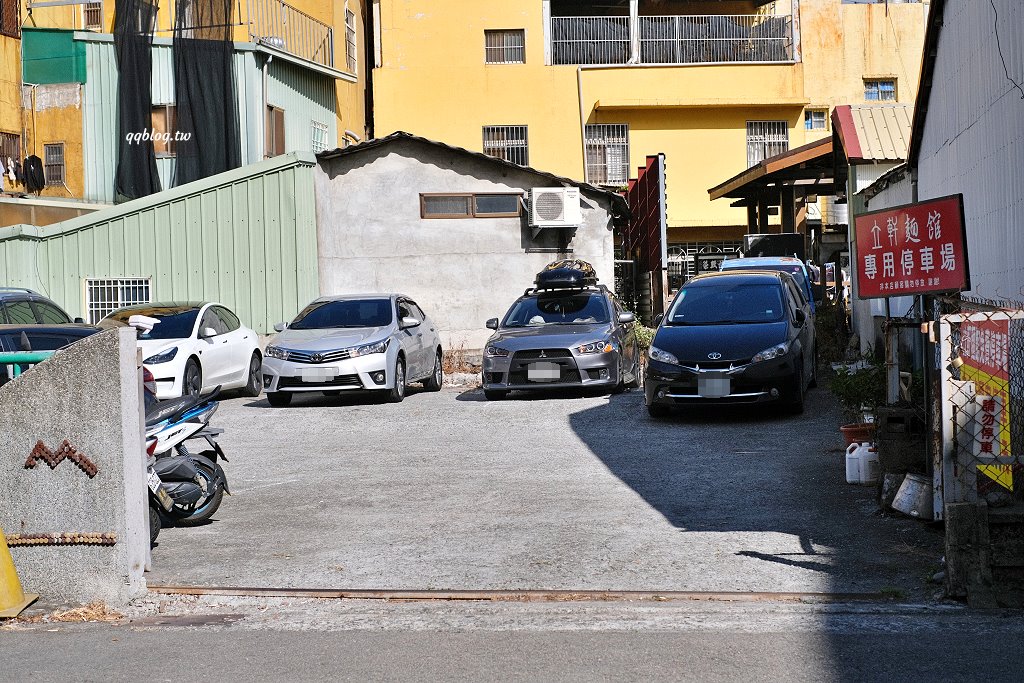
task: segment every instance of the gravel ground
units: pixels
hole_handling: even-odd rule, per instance
[[[227,430],[221,442],[231,462],[224,464],[233,491],[211,524],[199,528],[164,529],[154,550],[149,583],[221,586],[406,589],[516,589],[857,592],[889,591],[927,600],[936,589],[923,581],[938,568],[943,536],[936,530],[906,517],[879,515],[870,488],[845,485],[838,410],[826,390],[813,390],[804,417],[782,417],[759,409],[686,413],[661,422],[648,419],[639,391],[616,396],[567,394],[486,402],[478,389],[463,386],[434,393],[413,392],[402,404],[380,404],[356,397],[303,397],[286,409],[271,409],[263,398],[224,401],[213,423]]]

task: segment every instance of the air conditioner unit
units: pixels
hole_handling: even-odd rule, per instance
[[[534,188],[530,190],[530,225],[536,228],[555,227],[572,227],[581,225],[583,220],[579,187],[553,187],[551,188]]]

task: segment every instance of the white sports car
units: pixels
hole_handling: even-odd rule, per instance
[[[115,310],[99,322],[100,328],[127,325],[131,316],[145,316],[156,321],[148,331],[140,330],[138,341],[144,364],[155,377],[158,399],[165,399],[204,393],[218,386],[227,389],[241,388],[246,396],[258,396],[261,390],[262,360],[257,334],[251,329],[242,325],[237,316],[222,304],[195,302],[169,302],[136,305]]]

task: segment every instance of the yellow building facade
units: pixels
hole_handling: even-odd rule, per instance
[[[369,0],[232,0],[230,34],[235,43],[238,98],[242,116],[243,164],[285,151],[329,149],[364,139],[367,133],[365,48]],[[53,7],[32,7],[28,0],[1,0],[5,22],[0,37],[0,141],[3,151],[20,160],[32,154],[46,160],[45,149],[60,146],[63,153],[63,183],[44,187],[39,196],[113,202],[108,188],[94,180],[97,174],[111,174],[110,150],[96,150],[95,137],[115,130],[117,75],[111,44],[115,18],[114,0]],[[174,33],[176,2],[159,2],[153,26],[154,52],[154,107],[173,103],[173,75],[168,49]],[[290,139],[284,147],[261,134],[254,144],[245,145],[245,126],[258,117],[262,128],[270,99],[286,115],[303,119],[288,125]],[[45,50],[56,39],[72,46],[59,69],[73,75],[32,84],[32,75],[47,71]],[[310,120],[322,122],[323,139],[318,141],[315,127],[310,140]],[[258,58],[246,61],[245,73],[239,72],[239,54],[254,54]],[[194,37],[204,37],[204,28],[186,19]],[[25,192],[24,184],[5,184],[7,192]],[[166,159],[158,159],[162,177],[173,173],[162,168]],[[321,94],[325,82],[334,96]],[[16,21],[6,21],[15,12]]]
[[[748,222],[745,209],[709,201],[707,190],[765,157],[829,135],[829,111],[836,105],[870,101],[912,103],[917,93],[927,2],[850,3],[843,0],[713,1],[661,0],[508,0],[501,2],[379,0],[380,21],[374,36],[377,62],[373,76],[374,126],[377,137],[398,130],[497,155],[525,140],[527,164],[542,170],[612,186],[623,185],[649,155],[665,153],[669,244],[740,240]]]

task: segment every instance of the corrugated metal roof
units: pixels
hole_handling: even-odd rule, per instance
[[[904,104],[880,104],[878,105],[845,105],[837,107],[833,115],[834,127],[841,139],[848,159],[853,163],[864,161],[872,162],[879,161],[897,162],[906,160],[910,140],[912,120],[912,107]]]

